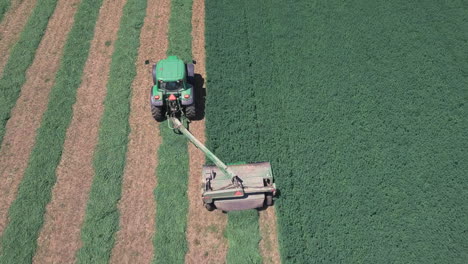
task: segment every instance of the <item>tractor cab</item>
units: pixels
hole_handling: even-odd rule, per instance
[[[155,120],[159,122],[163,121],[168,114],[180,112],[188,118],[192,120],[196,117],[194,83],[194,65],[190,63],[186,63],[176,56],[168,56],[167,58],[160,61],[153,65],[152,75],[154,84],[151,89],[151,97],[150,97],[152,113]]]
[[[184,89],[183,84],[181,81],[175,81],[167,82],[159,81],[159,85],[160,89],[162,89],[168,91],[176,91],[180,89]]]

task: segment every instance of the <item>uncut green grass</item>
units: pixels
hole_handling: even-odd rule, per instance
[[[269,161],[262,154],[262,147],[260,143],[261,134],[258,128],[261,123],[258,119],[257,108],[258,93],[255,85],[258,78],[251,70],[250,65],[253,60],[262,60],[261,56],[256,58],[251,55],[253,47],[250,46],[249,39],[255,37],[248,33],[248,25],[246,19],[246,12],[240,5],[224,3],[219,5],[207,1],[206,6],[207,71],[209,92],[207,93],[206,116],[207,146],[222,160],[227,163]],[[226,236],[228,243],[227,263],[262,263],[262,258],[259,252],[259,244],[260,238],[258,212],[253,210],[238,212],[229,212]],[[226,14],[226,16],[218,17],[216,21],[212,20],[211,12],[217,12],[217,14]],[[217,24],[216,28],[210,28],[213,24]],[[251,9],[252,13],[257,12]]]
[[[258,246],[260,240],[258,220],[258,212],[255,210],[249,210],[245,211],[233,211],[228,213],[228,224],[225,231],[225,236],[228,240],[228,251],[226,259],[226,263],[262,263],[262,258],[259,253]]]
[[[11,1],[13,0],[0,0],[0,23],[2,22],[5,14],[9,9],[11,6]]]
[[[95,174],[92,185],[87,206],[84,223],[81,232],[82,246],[77,253],[77,263],[108,263],[115,240],[115,234],[119,227],[119,215],[117,204],[121,198],[122,176],[124,172],[128,139],[130,129],[128,118],[130,112],[131,86],[136,74],[136,60],[140,44],[140,34],[146,12],[147,1],[135,0],[128,0],[124,7],[110,67],[109,80],[107,84],[107,92],[104,104],[104,111],[100,125],[98,142],[94,156],[94,166]]]
[[[246,1],[206,1],[207,72],[209,89],[206,112],[207,138],[216,153],[226,160],[232,153],[257,152],[257,158],[271,161],[274,174],[281,195],[276,203],[282,263],[465,263],[468,258],[467,244],[468,200],[466,173],[468,169],[468,123],[467,119],[468,55],[466,48],[468,23],[468,6],[462,2],[357,1],[350,3],[343,1],[269,1],[261,3]],[[244,142],[253,142],[256,137],[260,144],[249,147]],[[255,101],[248,107],[244,106],[243,100]],[[248,133],[252,126],[255,133]]]
[[[245,20],[246,12],[240,5],[224,3],[219,5],[207,1],[206,6],[207,76],[209,90],[207,94],[206,113],[207,146],[222,160],[227,163],[268,161],[269,159],[262,156],[261,135],[258,129],[260,122],[257,111],[258,92],[255,84],[258,77],[255,72],[251,72],[251,64],[253,60],[262,60],[261,56],[257,58],[252,57],[252,48],[248,40],[254,37],[248,33],[249,26]],[[262,263],[262,259],[259,253],[259,242],[261,238],[259,232],[258,213],[255,209],[241,212],[229,212],[226,236],[228,243],[227,263]],[[221,17],[216,16],[218,20],[214,22],[212,12],[226,15]],[[215,30],[213,24],[217,25]]]
[[[187,146],[188,142],[183,135],[176,134],[168,127],[167,120],[159,126],[162,142],[158,150],[158,165],[156,170],[156,174],[158,179],[158,184],[154,192],[157,206],[156,223],[156,232],[153,240],[154,250],[154,256],[153,263],[184,263],[186,253],[188,248],[185,234],[187,222],[188,204],[187,189],[188,179],[189,163],[188,150]],[[191,27],[192,7],[192,0],[173,0],[171,3],[171,16],[170,14],[168,37],[169,39],[167,55],[176,55],[183,60],[187,62],[191,61],[192,57],[191,47],[192,47]]]
[[[69,34],[65,45],[61,62],[55,81],[49,96],[49,103],[46,111],[43,116],[41,125],[37,132],[36,140],[22,181],[20,185],[16,199],[12,204],[9,210],[9,222],[1,238],[1,248],[0,263],[30,263],[37,247],[36,241],[44,220],[45,208],[51,197],[51,190],[56,180],[55,171],[61,157],[62,148],[67,128],[70,122],[72,114],[72,108],[76,98],[76,90],[81,82],[81,77],[88,52],[100,6],[102,1],[90,0],[82,0],[74,19],[74,24]],[[44,5],[48,2],[44,1]]]
[[[26,25],[20,35],[18,42],[12,47],[11,52],[0,79],[0,143],[2,142],[5,132],[5,127],[7,122],[10,118],[11,111],[15,104],[19,96],[21,88],[26,80],[26,72],[32,63],[39,44],[46,30],[49,19],[52,15],[58,0],[39,0],[33,10]],[[0,0],[0,21],[3,16],[2,12],[2,8],[6,8],[5,3],[10,1]]]

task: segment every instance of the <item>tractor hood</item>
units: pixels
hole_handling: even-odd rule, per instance
[[[184,79],[185,73],[185,65],[183,61],[181,60],[176,56],[170,56],[166,59],[161,60],[157,63],[156,68],[156,72],[157,80],[166,82],[175,81],[179,80]]]

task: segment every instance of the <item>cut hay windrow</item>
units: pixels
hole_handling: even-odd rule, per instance
[[[228,241],[224,235],[227,223],[227,215],[218,210],[214,212],[207,212],[203,204],[200,200],[200,187],[202,184],[201,173],[201,169],[205,162],[205,157],[197,147],[190,142],[188,146],[189,160],[189,180],[187,193],[189,201],[189,210],[188,214],[186,235],[188,244],[188,251],[185,257],[185,264],[214,263],[225,263],[228,245]],[[193,0],[192,15],[192,52],[193,58],[196,62],[195,69],[195,74],[200,74],[201,78],[196,78],[196,82],[200,89],[198,93],[204,95],[209,87],[206,86],[207,80],[205,65],[206,65],[205,44],[205,0]],[[199,140],[204,144],[206,140],[205,131],[205,120],[190,122],[190,132]]]
[[[154,190],[158,179],[154,176],[157,164],[157,152],[160,142],[158,124],[154,120],[148,106],[148,92],[153,83],[149,70],[153,66],[144,64],[144,60],[156,61],[163,59],[166,55],[168,40],[167,36],[170,13],[170,0],[148,0],[145,19],[140,34],[140,44],[137,61],[137,74],[132,84],[132,94],[130,114],[129,118],[130,130],[126,160],[122,184],[122,196],[118,206],[120,214],[119,229],[116,235],[116,241],[112,251],[110,263],[150,263],[154,256],[153,239],[156,225],[155,221],[157,204],[154,198]]]
[[[115,240],[115,234],[119,227],[119,215],[117,204],[121,197],[122,178],[124,169],[130,127],[128,121],[130,110],[131,91],[132,83],[136,75],[136,68],[135,64],[140,44],[140,33],[146,13],[147,1],[137,0],[128,0],[124,7],[117,39],[115,43],[107,86],[107,92],[104,104],[104,112],[101,120],[98,143],[94,155],[94,167],[95,173],[87,205],[84,223],[81,230],[82,246],[77,253],[77,263],[108,263]]]
[[[5,132],[5,127],[10,115],[12,109],[15,104],[21,89],[26,80],[26,71],[32,63],[38,46],[46,30],[49,19],[52,15],[58,0],[44,0],[38,2],[31,14],[26,25],[21,33],[20,38],[11,50],[11,54],[0,78],[0,144],[3,140]]]
[[[96,23],[94,31],[94,36],[91,42],[89,53],[82,74],[82,81],[77,90],[76,101],[74,105],[72,119],[67,129],[60,162],[56,170],[56,182],[52,190],[51,200],[47,206],[43,224],[37,241],[38,246],[32,263],[74,263],[77,251],[81,245],[81,236],[80,229],[83,224],[89,192],[91,187],[94,174],[93,163],[94,150],[98,140],[99,125],[104,108],[103,102],[105,98],[110,66],[119,23],[126,0],[103,0]],[[60,21],[62,28],[72,9],[79,6],[79,0],[60,0],[57,9],[66,4],[66,9],[61,11],[63,17]],[[11,129],[7,125],[7,132],[4,141],[6,141]],[[21,99],[25,93],[21,93]],[[38,97],[37,93],[32,97]]]
[[[156,231],[153,243],[155,252],[154,263],[183,263],[187,249],[186,233],[188,205],[187,191],[189,162],[187,150],[187,141],[185,137],[177,134],[168,128],[167,121],[159,125],[162,141],[158,151],[158,165],[157,170],[158,184],[155,190],[155,197],[157,206],[156,219]],[[171,2],[171,16],[169,20],[169,42],[167,55],[176,55],[183,60],[187,62],[191,62],[191,44],[192,46],[191,34],[192,0],[176,0]]]
[[[24,0],[20,1],[15,1],[15,4],[9,8],[9,10],[4,14],[4,18],[0,23],[0,55],[0,77],[9,59],[11,51],[15,44],[20,38],[21,33],[25,27],[33,11],[35,6],[36,6],[37,0]]]
[[[467,118],[468,54],[466,50],[468,21],[466,3],[440,1],[411,2],[407,1],[284,1],[274,0],[267,3],[258,1],[207,1],[206,31],[207,43],[207,73],[210,81],[207,103],[207,136],[216,153],[226,153],[222,158],[244,151],[248,142],[259,136],[258,144],[251,144],[250,151],[260,150],[259,157],[270,160],[280,196],[276,202],[282,263],[404,263],[465,263],[468,258],[466,228],[468,197],[466,190],[466,172],[468,168],[468,126]],[[242,138],[244,127],[253,127],[254,133]],[[247,117],[257,113],[256,121]],[[244,100],[250,100],[251,104],[240,105]]]
[[[0,234],[2,233],[8,221],[8,210],[15,199],[22,179],[27,168],[30,155],[35,144],[36,133],[41,124],[42,117],[46,110],[48,105],[50,92],[55,83],[55,78],[61,62],[64,47],[66,43],[68,35],[73,25],[75,16],[80,0],[60,0],[57,5],[53,14],[50,19],[44,36],[38,48],[33,62],[27,71],[28,78],[21,89],[21,93],[11,113],[11,118],[7,121],[6,130],[0,150],[0,178],[2,178],[0,196]]]
[[[43,224],[45,208],[51,197],[51,190],[55,182],[55,170],[60,160],[66,130],[70,122],[72,113],[72,106],[75,101],[76,90],[80,84],[83,68],[88,54],[90,42],[93,36],[95,23],[99,12],[101,1],[93,0],[82,0],[74,19],[74,24],[69,34],[64,48],[63,57],[55,80],[55,84],[50,92],[48,108],[43,116],[41,127],[37,130],[36,143],[31,154],[27,169],[20,185],[16,199],[11,206],[9,212],[9,223],[1,238],[1,248],[0,263],[30,263],[37,246],[36,242],[39,231]],[[37,8],[49,5],[51,9],[52,3],[45,1]],[[44,13],[38,12],[37,16],[41,17]],[[22,47],[18,44],[15,48]]]

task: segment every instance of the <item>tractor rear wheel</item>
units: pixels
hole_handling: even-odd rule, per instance
[[[165,116],[165,112],[163,107],[161,106],[157,106],[151,105],[151,110],[153,118],[158,122],[160,122],[164,121]]]
[[[193,104],[186,106],[185,110],[185,114],[187,118],[191,120],[195,120],[197,117],[196,105],[194,102]]]

